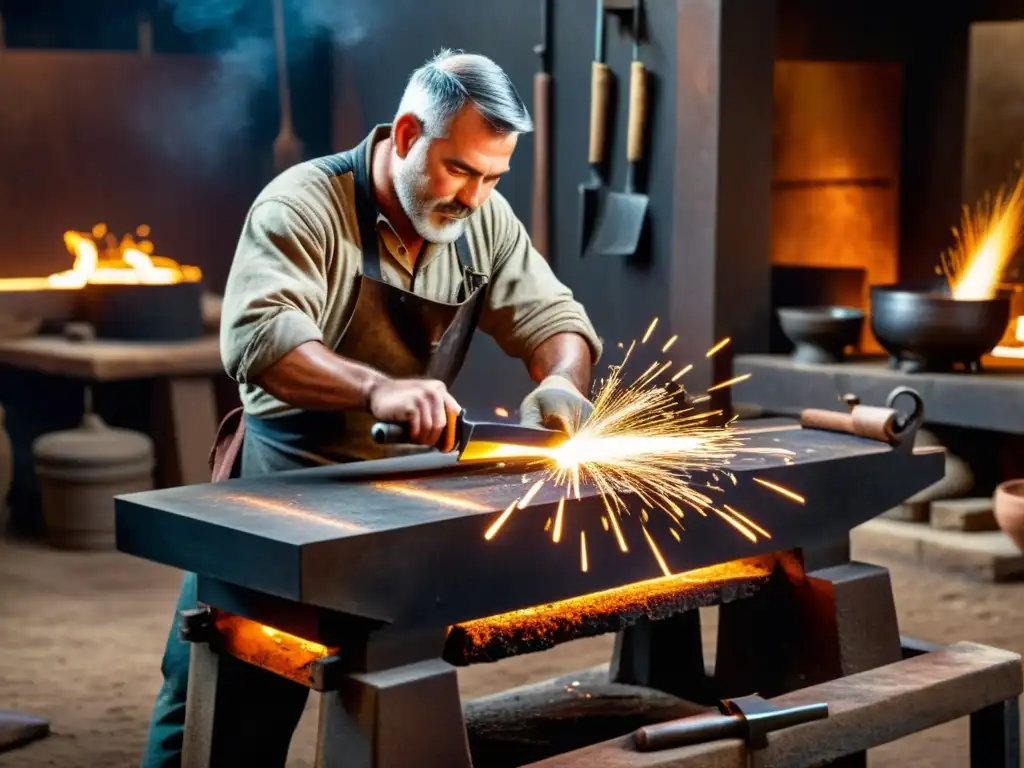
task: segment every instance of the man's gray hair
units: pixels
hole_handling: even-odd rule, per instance
[[[411,113],[420,121],[426,134],[435,138],[445,136],[450,120],[468,103],[472,103],[493,128],[500,133],[530,133],[533,129],[533,122],[525,105],[507,74],[494,62],[485,56],[444,49],[411,74],[396,115]]]

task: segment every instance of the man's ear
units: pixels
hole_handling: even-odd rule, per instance
[[[422,128],[418,119],[412,113],[406,113],[395,119],[392,129],[392,137],[393,145],[398,156],[404,160],[414,144],[422,136]]]

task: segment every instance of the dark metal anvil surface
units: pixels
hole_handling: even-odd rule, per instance
[[[491,541],[483,535],[501,513],[547,471],[456,465],[450,456],[429,454],[124,495],[117,498],[117,547],[124,552],[200,574],[206,583],[226,583],[297,602],[403,627],[437,627],[599,591],[663,575],[641,531],[641,499],[625,497],[630,513],[619,522],[629,551],[621,552],[616,536],[602,527],[605,506],[594,487],[581,487],[582,499],[565,503],[563,539],[556,545],[545,528],[565,490],[547,482],[526,507],[515,511]],[[743,513],[772,535],[753,543],[712,512],[706,518],[686,507],[680,542],[670,535],[668,514],[653,511],[646,526],[673,574],[764,553],[837,541],[853,528],[942,478],[944,461],[942,453],[916,453],[850,435],[799,429],[791,420],[756,421],[757,428],[792,425],[792,430],[763,432],[746,437],[746,445],[789,449],[794,457],[739,454],[730,467],[738,483],[720,475],[710,497]],[[788,488],[806,499],[802,505],[754,481],[755,477]],[[589,569],[581,572],[579,530],[586,530]],[[710,473],[696,473],[692,484],[712,482]]]

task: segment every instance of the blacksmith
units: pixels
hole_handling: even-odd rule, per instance
[[[533,130],[527,109],[506,74],[486,57],[444,51],[412,74],[392,124],[378,126],[355,149],[293,166],[263,189],[247,215],[226,287],[221,332],[222,357],[227,371],[239,384],[245,415],[220,444],[241,447],[238,461],[229,449],[218,456],[243,476],[383,456],[401,448],[377,445],[369,437],[374,421],[410,422],[415,444],[435,446],[461,408],[448,389],[459,372],[470,338],[477,328],[492,336],[508,355],[523,360],[537,386],[520,405],[521,422],[565,428],[582,422],[592,408],[585,395],[602,346],[585,311],[532,246],[526,230],[495,186],[507,171],[520,134]],[[307,688],[234,659],[223,657],[217,723],[231,733],[232,759],[238,765],[284,765],[291,736],[307,698]],[[164,683],[157,699],[143,765],[148,768],[180,764],[190,649],[172,626],[162,665]],[[190,573],[185,579],[177,610],[196,607],[196,579]]]

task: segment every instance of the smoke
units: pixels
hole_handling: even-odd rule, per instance
[[[257,110],[256,97],[263,90],[276,96],[277,60],[274,39],[272,0],[161,0],[161,7],[170,9],[176,27],[199,43],[201,49],[212,49],[217,69],[193,86],[170,85],[146,96],[147,108],[139,112],[140,128],[154,138],[158,149],[181,161],[213,173],[224,171],[232,161],[232,148],[242,146],[241,136],[252,127]],[[283,0],[288,58],[292,66],[302,61],[318,40],[329,39],[336,47],[351,47],[363,42],[385,18],[379,0]]]

